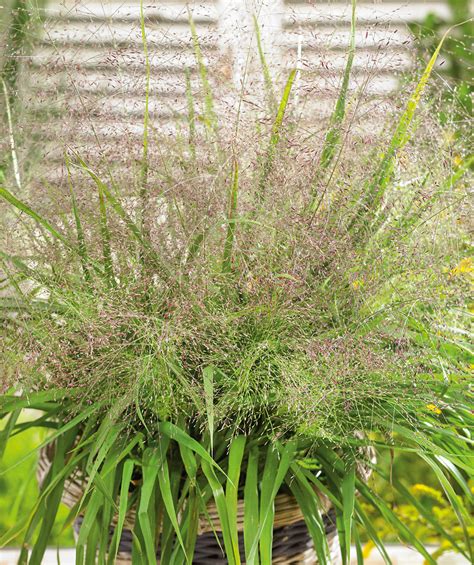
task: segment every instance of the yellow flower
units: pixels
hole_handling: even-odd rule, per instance
[[[421,496],[426,496],[440,503],[444,505],[445,501],[441,493],[435,489],[423,484],[415,484],[410,489],[414,495]]]
[[[454,277],[462,274],[467,275],[474,273],[474,266],[472,257],[468,257],[460,261],[458,265],[449,271],[450,275]]]
[[[363,556],[366,560],[369,557],[372,551],[375,546],[374,542],[371,540],[370,540],[364,545],[363,550]]]
[[[459,155],[455,155],[453,161],[455,166],[458,167],[462,164],[463,160],[461,156]]]
[[[358,290],[364,286],[364,281],[361,279],[357,279],[352,282],[352,287],[355,289],[353,290]]]
[[[433,404],[429,404],[425,406],[429,411],[433,412],[433,413],[438,415],[442,413],[441,409],[435,405]]]

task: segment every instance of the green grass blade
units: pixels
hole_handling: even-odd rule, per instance
[[[100,223],[100,229],[102,240],[102,252],[104,267],[104,273],[111,287],[116,286],[114,274],[111,247],[111,235],[108,227],[108,223],[106,203],[105,195],[102,190],[102,186],[99,182],[97,185],[98,191]]]
[[[65,477],[63,476],[44,500],[44,504],[45,510],[41,520],[41,524],[39,532],[34,544],[32,553],[28,562],[32,565],[41,565],[48,543],[49,537],[51,533],[60,504],[64,486]],[[75,438],[75,434],[68,433],[60,437],[56,443],[56,448],[50,472],[51,477],[62,470],[64,466],[67,451],[72,444]]]
[[[350,78],[352,70],[356,47],[355,43],[356,27],[356,0],[352,0],[350,41],[347,60],[344,72],[343,79],[334,111],[330,119],[330,123],[328,131],[326,135],[322,151],[320,163],[320,167],[324,170],[330,165],[334,158],[335,152],[340,142],[341,134],[341,127],[345,117],[348,90]]]
[[[259,546],[261,563],[271,563],[272,559],[273,525],[274,515],[274,496],[272,496],[274,489],[274,479],[278,466],[279,453],[277,449],[271,444],[267,447],[267,454],[261,482],[261,490],[259,518],[260,532]]]
[[[420,79],[413,92],[409,98],[405,109],[398,123],[389,145],[382,159],[372,180],[365,189],[365,193],[362,198],[362,206],[359,210],[355,220],[351,224],[351,229],[355,222],[358,226],[361,219],[361,215],[365,216],[365,213],[369,213],[369,217],[373,217],[373,212],[379,205],[392,177],[395,161],[399,153],[410,139],[412,135],[410,131],[414,116],[422,95],[427,85],[445,40],[454,28],[450,27],[443,36],[424,70]]]
[[[95,480],[100,467],[107,458],[113,452],[113,448],[116,447],[116,441],[123,429],[123,424],[119,424],[108,428],[106,435],[98,434],[96,442],[91,447],[91,454],[86,464],[87,476],[87,482],[84,488],[84,494],[87,494],[92,486]],[[96,451],[95,446],[98,447],[96,456],[94,457]]]
[[[109,553],[108,561],[108,565],[114,565],[118,552],[119,546],[127,512],[129,500],[129,490],[134,468],[134,460],[128,459],[124,464],[122,471],[121,485],[119,501],[119,506],[116,527],[115,525],[114,535]]]
[[[197,256],[207,234],[210,228],[206,228],[202,230],[191,239],[188,250],[188,254],[186,260],[186,265],[190,265],[194,260]]]
[[[342,128],[346,112],[347,96],[356,48],[355,42],[356,32],[356,10],[357,0],[352,0],[351,24],[350,39],[347,61],[344,72],[343,79],[334,111],[331,116],[324,142],[319,163],[319,169],[324,172],[330,165],[333,162],[336,151],[340,144]],[[317,170],[311,187],[312,199],[309,209],[309,213],[314,213],[320,205],[324,192],[318,199],[316,192],[316,184],[319,180],[318,172]]]
[[[213,453],[214,447],[214,367],[210,366],[203,369],[203,379],[206,408],[207,417],[210,439],[210,445],[211,453]]]
[[[388,486],[388,484],[397,491],[398,491],[403,500],[412,505],[427,522],[435,529],[442,539],[446,539],[456,551],[468,557],[463,550],[458,544],[456,540],[450,535],[429,508],[425,507],[396,477],[390,477],[381,469],[377,467],[377,475],[383,478]]]
[[[218,123],[217,116],[214,109],[214,104],[212,90],[208,80],[207,71],[200,45],[194,21],[191,13],[188,7],[189,22],[193,43],[194,51],[204,95],[204,103],[205,109],[204,116],[204,120],[206,127],[212,135],[217,135],[218,129]]]
[[[439,190],[434,195],[419,206],[417,208],[413,213],[404,214],[396,226],[400,233],[405,234],[404,237],[409,237],[412,233],[414,231],[424,225],[430,218],[422,220],[423,213],[429,209],[435,199],[437,200],[452,191],[456,184],[474,167],[474,154],[464,159],[460,165],[442,184]],[[418,220],[420,220],[419,224],[415,225]],[[412,230],[408,229],[413,226]]]
[[[40,523],[45,510],[44,502],[46,498],[56,487],[60,483],[75,469],[80,459],[74,458],[55,473],[54,476],[48,475],[45,482],[43,483],[40,495],[35,502],[28,516],[10,529],[0,538],[0,547],[4,547],[12,542],[16,538],[26,531],[24,548],[26,552],[27,545],[37,527]]]
[[[154,563],[156,560],[156,554],[154,524],[154,514],[155,510],[154,497],[159,470],[163,463],[166,452],[163,454],[157,449],[148,448],[143,455],[142,470],[143,475],[140,496],[140,500],[137,515],[137,520],[142,538],[144,549],[148,563]]]
[[[284,89],[282,98],[279,105],[276,117],[273,124],[269,145],[267,150],[257,191],[257,199],[260,203],[264,201],[268,180],[272,170],[276,149],[280,138],[283,122],[296,74],[296,69],[293,69],[290,74]]]
[[[112,472],[105,476],[101,473],[101,479],[102,485],[101,489],[104,494],[104,502],[100,516],[98,546],[97,562],[94,554],[92,561],[94,565],[106,565],[106,558],[110,543],[110,529],[116,508],[115,501],[115,486],[117,481],[117,477],[121,476],[121,470],[120,466],[116,466]]]
[[[355,527],[353,531],[355,547],[356,548],[357,564],[358,565],[363,565],[364,561],[363,550],[359,534],[357,527]]]
[[[219,517],[226,555],[229,565],[240,565],[240,557],[238,547],[234,547],[232,536],[227,505],[223,487],[215,474],[213,467],[205,460],[203,460],[201,465],[204,474],[211,488]]]
[[[95,183],[98,191],[99,207],[100,230],[102,241],[102,251],[104,270],[104,275],[111,286],[116,286],[115,276],[114,278],[112,255],[111,248],[111,237],[108,225],[106,202],[105,184],[90,169],[79,155],[75,154],[76,157],[81,167],[92,179]]]
[[[394,432],[398,434],[407,441],[413,443],[416,447],[417,451],[428,453],[433,453],[438,456],[442,456],[449,460],[454,459],[457,468],[464,469],[468,474],[472,473],[472,465],[464,461],[465,458],[455,455],[454,457],[440,445],[431,440],[428,434],[421,436],[421,435],[405,426],[396,423],[392,423],[391,426]],[[386,425],[382,420],[381,425],[384,426]]]
[[[15,427],[17,421],[21,413],[21,409],[17,409],[12,411],[8,418],[6,425],[4,427],[0,432],[0,462],[2,460],[9,437]]]
[[[195,488],[192,488],[189,495],[187,510],[189,514],[189,525],[186,533],[185,542],[185,554],[188,558],[188,564],[192,563],[197,538],[199,521],[199,496]],[[176,565],[178,565],[179,561],[175,561]]]
[[[145,560],[144,555],[143,549],[139,538],[136,533],[132,530],[132,565],[147,565],[147,561]]]
[[[31,408],[36,405],[50,403],[55,406],[58,406],[67,391],[66,389],[58,389],[54,390],[51,390],[28,393],[20,396],[4,394],[3,396],[0,396],[0,417],[3,417],[14,410],[25,408]]]
[[[195,160],[196,158],[196,115],[195,110],[194,97],[192,92],[191,77],[190,69],[187,66],[185,70],[186,90],[187,110],[187,114],[189,137],[189,145],[192,159]]]
[[[143,123],[144,127],[142,145],[142,160],[140,174],[140,196],[141,208],[140,212],[141,230],[142,233],[147,233],[148,229],[146,220],[148,205],[148,180],[149,160],[148,156],[149,146],[148,138],[149,134],[149,108],[150,86],[150,64],[147,39],[143,0],[140,0],[140,25],[143,50],[145,58],[145,103]]]
[[[262,43],[261,32],[258,20],[256,15],[254,13],[253,18],[254,27],[257,43],[257,47],[262,68],[263,75],[267,101],[270,111],[273,113],[276,109],[277,104],[274,89],[273,82],[271,76],[269,67],[267,63]]]
[[[70,161],[66,152],[65,157],[65,162],[67,173],[69,191],[71,199],[71,204],[75,222],[78,247],[78,252],[80,259],[85,280],[90,283],[91,277],[88,265],[90,262],[87,250],[87,247],[81,220],[73,187],[70,166]]]
[[[91,418],[94,413],[99,411],[101,404],[99,403],[96,405],[92,405],[85,409],[75,417],[71,420],[52,433],[38,446],[35,448],[38,450],[44,447],[63,435],[70,430],[75,428],[78,424]],[[21,460],[17,463],[19,463],[23,460]]]
[[[107,476],[109,472],[111,472],[116,465],[121,462],[124,458],[128,456],[137,445],[143,442],[144,438],[143,434],[137,433],[126,445],[123,449],[119,449],[112,460],[108,458],[104,463],[101,473],[102,471],[103,476]]]
[[[293,481],[287,479],[288,485],[295,497],[302,512],[309,531],[312,537],[319,564],[326,565],[330,561],[329,551],[324,523],[318,505],[317,495],[297,465],[290,466],[295,474]]]
[[[343,506],[341,502],[328,487],[319,480],[315,476],[311,471],[303,468],[296,464],[292,464],[291,468],[295,473],[296,476],[299,476],[299,472],[303,474],[307,481],[315,485],[319,492],[326,496],[330,501],[335,508],[342,511]]]
[[[177,379],[179,381],[182,388],[182,393],[187,395],[191,398],[199,412],[205,412],[205,400],[203,403],[201,396],[196,392],[195,387],[189,380],[183,372],[183,370],[178,360],[174,361],[170,359],[166,361],[166,364],[169,369]]]
[[[199,455],[200,457],[210,465],[214,467],[222,473],[225,474],[219,466],[209,454],[204,447],[185,432],[177,426],[169,422],[161,422],[158,427],[161,433]]]
[[[63,243],[68,248],[72,249],[73,247],[68,240],[45,219],[33,210],[25,203],[18,199],[4,187],[0,186],[0,197],[7,201],[10,204],[19,211],[26,214],[34,220],[56,239]]]
[[[239,554],[237,519],[238,497],[238,492],[241,470],[242,461],[246,443],[246,436],[238,436],[233,439],[229,450],[228,461],[228,478],[226,486],[226,501],[229,519],[229,525],[231,532],[232,545],[235,553]]]
[[[437,462],[431,457],[420,451],[419,455],[431,468],[435,474],[447,497],[457,517],[463,531],[467,550],[468,550],[471,559],[474,563],[474,558],[469,530],[470,525],[472,528],[473,521],[468,511],[465,507],[460,496],[458,496],[450,482]]]
[[[201,499],[196,482],[196,478],[198,471],[198,464],[196,458],[191,449],[187,448],[183,444],[179,444],[180,455],[186,472],[189,478],[191,487],[188,504],[186,511],[187,515],[185,521],[187,520],[187,529],[184,535],[185,547],[185,555],[187,555],[188,563],[192,563],[197,535],[198,528],[199,506]],[[178,560],[179,552],[179,545],[175,552],[172,563],[178,565],[181,561]]]
[[[229,193],[227,219],[228,227],[224,247],[222,270],[225,273],[230,273],[232,266],[232,254],[234,245],[236,221],[238,197],[239,179],[239,171],[237,159],[234,159],[233,173],[232,177],[231,188]]]
[[[259,560],[257,552],[252,562],[250,558],[250,553],[255,541],[258,529],[259,521],[259,503],[258,480],[258,471],[259,449],[257,445],[250,450],[248,460],[246,474],[246,478],[244,490],[244,538],[245,556],[247,564],[259,565]]]
[[[441,456],[437,456],[435,459],[437,464],[444,467],[449,475],[459,486],[463,490],[464,494],[470,503],[474,503],[474,492],[472,491],[468,482],[464,477],[456,466],[449,460]],[[464,441],[463,441],[460,447],[459,454],[462,458],[463,454],[463,450],[467,447]],[[455,448],[456,452],[458,450]]]
[[[355,464],[352,464],[348,470],[345,473],[342,479],[341,488],[343,507],[342,513],[343,533],[341,541],[341,551],[344,565],[348,565],[350,561],[351,535],[352,523],[352,519],[354,510],[355,496]]]
[[[185,559],[187,560],[186,551],[179,524],[174,504],[166,454],[166,452],[162,452],[162,463],[159,468],[158,473],[158,480],[161,494],[164,505],[178,540],[183,550]],[[169,442],[168,437],[165,441]]]
[[[191,481],[194,481],[196,477],[198,469],[198,464],[192,450],[184,445],[183,443],[179,443],[179,448],[182,461],[187,474]]]
[[[85,547],[85,554],[84,565],[101,565],[97,558],[99,541],[101,536],[100,513],[97,513],[96,517],[92,523],[90,531],[87,539],[87,543]]]
[[[100,192],[104,194],[112,209],[123,221],[130,232],[138,242],[142,245],[147,257],[153,264],[162,280],[168,281],[170,277],[170,273],[157,255],[150,242],[144,235],[139,228],[131,219],[117,198],[112,194],[107,185],[100,178],[85,162],[78,154],[74,154],[80,166],[91,178],[96,184]]]
[[[249,553],[248,565],[252,565],[256,563],[255,558],[259,545],[260,547],[261,563],[271,563],[274,507],[274,501],[276,496],[294,458],[297,445],[293,442],[289,442],[281,449],[279,464],[276,466],[279,457],[274,455],[279,452],[272,444],[268,448],[264,471],[262,479],[260,503],[259,522],[259,527]]]
[[[83,521],[81,526],[76,544],[76,565],[83,565],[86,561],[86,549],[87,545],[92,546],[94,535],[94,530],[97,519],[97,516],[103,504],[103,495],[99,490],[94,490],[86,507]]]

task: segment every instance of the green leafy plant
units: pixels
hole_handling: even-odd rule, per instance
[[[444,59],[443,66],[439,67],[438,72],[449,86],[442,89],[444,103],[439,112],[439,116],[443,123],[451,125],[453,130],[453,134],[460,138],[463,144],[468,148],[472,140],[469,124],[472,118],[472,96],[473,92],[472,77],[472,67],[473,63],[472,44],[474,37],[474,22],[472,11],[472,4],[467,0],[447,0],[447,4],[452,16],[446,20],[432,13],[428,14],[423,22],[410,24],[410,28],[416,39],[416,43],[420,58],[424,57],[427,51],[432,53],[438,44],[443,31],[449,25],[458,25],[457,29],[448,39],[445,43],[442,53]]]
[[[455,511],[441,490],[430,487],[422,483],[417,483],[408,490],[401,488],[405,502],[393,506],[398,518],[402,521],[421,539],[439,547],[433,554],[433,558],[437,559],[447,552],[457,552],[464,547],[464,533],[459,524]],[[374,525],[385,540],[397,539],[397,532],[391,528],[389,524],[378,516],[370,506],[365,505],[365,509],[372,518]],[[363,550],[365,555],[369,555],[373,547],[373,543],[369,541]],[[467,531],[471,539],[474,535],[474,531],[471,526]],[[464,503],[469,507],[469,501],[465,498]],[[412,501],[411,505],[408,500]]]
[[[362,468],[384,479],[384,468],[375,462],[370,452],[413,452],[431,469],[443,489],[462,532],[462,542],[422,503],[416,509],[462,554],[472,559],[469,476],[472,420],[467,383],[472,355],[463,319],[469,315],[465,298],[470,276],[467,239],[456,219],[457,205],[466,198],[468,164],[454,171],[438,146],[417,147],[414,116],[442,45],[435,52],[387,138],[368,148],[347,148],[342,132],[356,21],[354,8],[351,43],[342,89],[315,167],[313,159],[301,159],[300,133],[291,126],[290,96],[294,75],[291,71],[264,137],[255,139],[255,123],[243,120],[231,135],[221,123],[192,21],[191,30],[204,96],[204,133],[194,126],[195,99],[187,82],[189,146],[166,139],[166,169],[159,184],[148,183],[148,173],[158,166],[148,149],[146,108],[140,181],[136,190],[73,151],[67,153],[68,184],[45,202],[0,185],[6,229],[0,257],[4,277],[1,304],[3,341],[0,416],[5,418],[0,448],[34,427],[50,431],[41,446],[54,445],[51,465],[29,516],[0,538],[2,546],[22,536],[20,563],[40,564],[71,476],[81,480],[82,494],[63,521],[65,529],[80,516],[76,563],[115,563],[123,530],[132,529],[132,563],[154,563],[158,552],[162,564],[193,563],[199,516],[206,516],[212,500],[219,520],[209,520],[229,564],[271,564],[276,496],[290,493],[299,505],[320,563],[331,562],[321,495],[334,509],[343,563],[349,563],[352,540],[356,546],[358,563],[363,562],[362,537],[367,536],[390,563],[369,509],[376,511],[402,541],[416,548],[430,564],[436,562],[418,535],[367,481]],[[243,548],[237,520],[238,500],[244,501]],[[35,419],[19,421],[23,408],[37,410]],[[394,486],[410,499],[410,492],[398,481]],[[146,47],[146,26],[142,10],[141,31]],[[12,224],[21,226],[12,242]]]

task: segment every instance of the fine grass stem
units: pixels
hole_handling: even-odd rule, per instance
[[[253,15],[253,20],[258,52],[262,69],[267,102],[269,109],[272,114],[276,111],[277,103],[275,95],[273,82],[271,76],[270,70],[266,59],[262,41],[260,26],[256,14]]]
[[[231,180],[228,201],[227,224],[227,232],[225,241],[222,267],[223,273],[230,273],[232,266],[232,255],[235,237],[238,198],[239,176],[239,171],[237,159],[234,158],[233,168],[233,172]]]
[[[18,189],[21,191],[22,187],[21,179],[16,146],[14,133],[12,116],[10,100],[10,96],[8,91],[8,87],[7,83],[4,78],[1,77],[4,96],[9,139],[14,178]]]
[[[275,119],[273,123],[271,135],[264,162],[256,195],[258,203],[262,204],[265,198],[269,177],[272,171],[273,164],[277,147],[280,140],[282,128],[286,110],[288,105],[292,88],[296,74],[296,69],[293,69],[290,73],[285,86]]]

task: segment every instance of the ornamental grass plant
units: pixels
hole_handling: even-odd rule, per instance
[[[368,508],[378,512],[402,542],[415,547],[430,564],[436,562],[412,528],[383,499],[359,469],[368,469],[404,497],[450,546],[472,559],[469,478],[472,474],[472,399],[468,388],[471,354],[468,329],[472,265],[465,221],[472,157],[456,163],[442,142],[442,126],[423,111],[422,95],[439,53],[439,46],[412,92],[369,145],[351,133],[347,109],[347,91],[354,53],[355,13],[354,8],[351,46],[339,96],[321,147],[314,146],[289,103],[297,70],[290,73],[274,111],[266,117],[239,113],[233,121],[218,113],[191,21],[205,104],[196,129],[194,98],[188,91],[189,134],[163,137],[160,155],[149,154],[146,108],[142,160],[135,184],[124,186],[105,161],[94,166],[73,148],[65,152],[68,185],[27,193],[14,183],[1,185],[2,209],[2,361],[0,415],[4,420],[0,446],[32,426],[51,430],[43,445],[53,445],[52,463],[30,517],[0,539],[3,546],[20,534],[25,538],[19,563],[40,564],[68,478],[81,476],[84,496],[70,509],[65,528],[81,515],[76,563],[114,563],[130,509],[134,509],[132,563],[161,564],[192,563],[197,534],[197,518],[212,499],[218,511],[221,549],[229,564],[271,564],[275,496],[291,492],[300,507],[320,563],[330,563],[319,492],[334,507],[343,563],[349,563],[351,542],[356,544],[358,562],[363,563],[361,536],[367,536],[390,563]],[[371,451],[412,452],[433,470],[460,524],[462,542],[405,485],[402,477],[388,477]],[[243,551],[238,549],[237,500],[244,502]],[[18,418],[24,408],[36,410],[27,422]],[[160,183],[148,182],[151,170],[159,173]],[[146,25],[142,11],[142,30],[146,50]],[[261,51],[266,83],[271,80]]]

